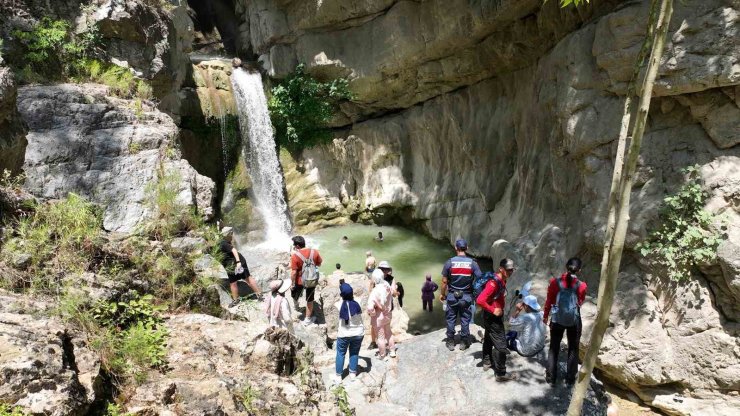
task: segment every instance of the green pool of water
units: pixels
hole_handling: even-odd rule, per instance
[[[441,271],[445,261],[454,254],[453,249],[447,245],[423,235],[398,227],[354,225],[322,229],[309,237],[314,246],[319,248],[323,259],[321,271],[326,274],[334,273],[336,263],[340,263],[344,272],[363,272],[366,258],[366,251],[372,251],[378,262],[385,260],[391,263],[396,280],[402,283],[405,290],[404,303],[403,307],[410,317],[409,332],[413,333],[417,331],[424,333],[444,327],[445,323],[441,303],[435,299],[434,312],[422,311],[421,288],[428,272],[439,286],[441,279]],[[375,241],[378,231],[383,231],[384,241]],[[339,240],[346,235],[350,240],[346,243]],[[439,289],[434,295],[439,296]]]

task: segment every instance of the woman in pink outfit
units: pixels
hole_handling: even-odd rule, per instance
[[[371,325],[374,331],[377,331],[377,341],[380,358],[386,358],[386,352],[391,357],[396,357],[395,344],[392,334],[391,328],[392,314],[391,310],[393,298],[391,292],[391,288],[385,280],[382,270],[377,269],[373,271],[372,278],[374,286],[369,296],[367,308],[371,318]]]

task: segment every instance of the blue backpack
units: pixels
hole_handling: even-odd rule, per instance
[[[576,325],[580,313],[578,304],[577,293],[577,289],[580,287],[581,283],[576,277],[571,283],[570,288],[563,284],[561,279],[558,280],[559,289],[553,312],[553,321],[565,327],[571,327]]]
[[[491,272],[487,272],[473,282],[473,286],[474,302],[480,294],[484,289],[488,281],[493,280],[497,283],[497,291],[494,297],[494,300],[499,298],[504,290],[503,282],[501,280],[495,273]]]

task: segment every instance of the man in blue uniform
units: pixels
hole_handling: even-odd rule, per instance
[[[464,239],[458,239],[455,243],[456,256],[447,260],[442,271],[442,280],[440,300],[447,303],[446,315],[447,327],[447,335],[446,346],[452,352],[455,347],[455,325],[459,317],[461,328],[460,333],[461,345],[460,349],[465,350],[470,346],[469,331],[469,326],[472,319],[471,306],[475,301],[473,297],[473,283],[475,279],[481,277],[481,271],[476,261],[466,255],[467,243]]]

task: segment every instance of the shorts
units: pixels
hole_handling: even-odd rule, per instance
[[[245,273],[237,274],[231,273],[227,273],[229,283],[235,283],[240,280],[246,281],[250,276],[249,274]]]
[[[301,295],[305,287],[301,285],[295,285],[295,287],[291,289],[291,295],[293,299],[297,302]],[[314,302],[315,287],[311,288],[305,288],[306,298],[306,302]]]

